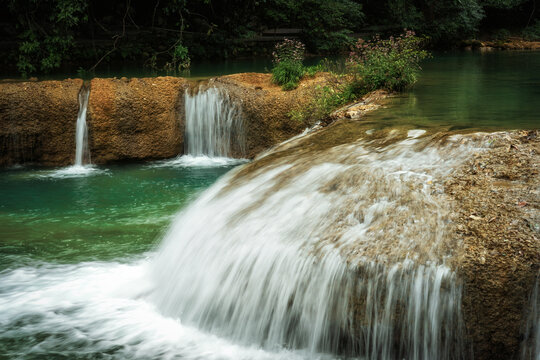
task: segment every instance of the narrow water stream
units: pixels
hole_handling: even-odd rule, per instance
[[[84,87],[83,87],[79,94],[79,110],[77,118],[76,129],[76,139],[75,166],[81,166],[91,163],[91,157],[90,152],[88,146],[88,128],[86,120],[87,114],[88,101],[90,93],[90,90]]]

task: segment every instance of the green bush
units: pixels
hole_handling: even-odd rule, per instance
[[[420,47],[422,40],[415,36],[414,32],[407,30],[404,34],[384,40],[380,39],[377,35],[373,40],[365,42],[361,39],[358,41],[349,56],[348,63],[351,73],[354,78],[354,82],[359,82],[354,86],[362,88],[366,92],[380,89],[384,89],[390,91],[402,91],[416,82],[419,73],[421,69],[419,62],[430,55]]]
[[[272,72],[272,78],[273,82],[282,86],[283,90],[291,90],[296,88],[300,80],[304,74],[304,68],[301,62],[289,61],[282,61],[274,65]]]
[[[492,36],[494,40],[507,40],[511,35],[510,31],[506,29],[502,28],[495,31]]]
[[[536,20],[534,24],[527,27],[522,31],[522,36],[527,40],[531,41],[540,40],[540,20]]]
[[[355,82],[350,82],[347,75],[342,75],[332,74],[328,79],[328,84],[324,86],[320,86],[316,88],[316,94],[311,102],[306,106],[291,110],[288,115],[293,120],[303,122],[308,126],[312,125],[319,121],[326,119],[335,110],[341,106],[357,99],[363,94],[361,89],[357,88]]]
[[[17,22],[16,28],[18,33],[19,46],[16,52],[17,56],[16,66],[21,75],[26,76],[36,72],[47,73],[58,68],[73,55],[73,49],[76,44],[74,36],[83,23],[87,22],[88,18],[87,14],[88,2],[84,0],[18,1],[12,1],[7,2],[7,8]]]
[[[401,35],[384,40],[376,37],[371,41],[365,42],[361,40],[354,47],[345,65],[340,62],[331,62],[325,59],[318,66],[306,69],[305,74],[315,73],[317,71],[325,71],[329,73],[327,85],[317,88],[317,94],[307,106],[291,110],[288,115],[292,120],[301,121],[308,125],[312,125],[318,121],[323,121],[329,117],[332,112],[341,106],[356,100],[370,91],[381,89],[392,91],[401,91],[413,84],[417,79],[420,69],[420,61],[430,55],[420,48],[421,41],[411,30]]]
[[[324,71],[322,66],[319,63],[318,65],[310,66],[304,68],[304,73],[306,76],[313,77],[318,73],[322,71]]]
[[[274,66],[272,69],[272,79],[274,83],[281,85],[283,90],[291,90],[296,88],[305,71],[302,62],[304,57],[305,47],[300,41],[288,39],[284,39],[284,41],[277,44],[275,46],[274,52],[272,53]]]

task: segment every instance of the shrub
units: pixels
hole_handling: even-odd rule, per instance
[[[292,120],[301,121],[308,125],[328,119],[331,113],[342,105],[356,100],[368,92],[379,89],[385,89],[391,91],[401,91],[415,82],[421,69],[419,63],[430,55],[420,48],[422,40],[415,36],[413,32],[409,31],[399,36],[383,40],[376,36],[372,41],[365,42],[361,40],[357,42],[345,64],[341,62],[332,62],[326,59],[316,66],[304,72],[308,74],[317,71],[325,71],[329,73],[328,84],[317,88],[316,97],[306,106],[291,110],[288,115]]]
[[[320,65],[309,66],[304,68],[304,73],[306,76],[313,77],[318,73],[322,71],[323,71],[323,67],[319,64]]]
[[[316,89],[316,94],[311,102],[303,107],[291,110],[288,114],[292,120],[304,122],[308,126],[312,125],[319,121],[326,119],[335,110],[341,106],[356,99],[362,95],[355,86],[355,83],[350,82],[347,75],[341,75],[333,74],[328,79],[328,84],[324,86],[318,86]]]
[[[283,90],[291,90],[296,88],[305,71],[302,62],[304,58],[305,48],[304,44],[299,41],[289,39],[285,39],[283,42],[276,44],[274,51],[272,54],[274,66],[272,70],[272,81],[282,86]]]
[[[384,89],[390,91],[401,91],[405,89],[416,82],[419,73],[421,69],[419,62],[429,56],[428,52],[421,50],[421,46],[422,39],[416,37],[413,31],[406,31],[404,34],[384,40],[380,39],[377,35],[373,40],[367,42],[360,39],[355,45],[349,56],[348,65],[352,74],[360,87],[366,92],[378,89]]]
[[[172,52],[170,61],[165,63],[164,69],[170,72],[176,73],[176,71],[182,72],[189,69],[191,64],[191,60],[189,56],[188,48],[182,45],[182,44],[179,40],[176,45],[171,48]],[[155,59],[153,59],[154,67],[155,69]]]
[[[273,53],[273,62],[276,64],[285,61],[297,62],[301,63],[304,59],[305,51],[305,46],[302,42],[295,40],[285,38],[282,42],[276,44]]]
[[[494,32],[492,36],[494,40],[507,40],[511,35],[510,31],[506,29],[502,28]]]
[[[531,41],[540,40],[540,20],[536,20],[534,24],[527,27],[523,30],[522,34],[525,39]]]
[[[286,61],[282,61],[274,65],[272,72],[272,79],[274,83],[281,85],[283,90],[291,90],[296,88],[300,80],[304,74],[304,68],[301,62]]]

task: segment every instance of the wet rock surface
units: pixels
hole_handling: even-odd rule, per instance
[[[283,91],[280,86],[272,83],[271,74],[253,73],[243,73],[220,77],[210,80],[206,86],[215,86],[225,89],[230,95],[232,99],[241,103],[245,120],[246,154],[248,158],[252,158],[261,152],[294,136],[299,134],[307,127],[314,125],[300,121],[294,120],[289,116],[290,111],[307,104],[315,97],[317,86],[323,86],[328,80],[324,73],[319,73],[314,77],[304,78],[296,89],[289,91]]]
[[[352,104],[347,105],[333,112],[330,116],[330,120],[333,121],[337,120],[341,118],[353,119],[357,120],[367,113],[375,110],[381,107],[381,101],[389,96],[388,92],[381,90],[377,90],[367,94],[359,101]]]
[[[463,323],[462,357],[479,359],[518,359],[521,350],[530,306],[530,296],[540,269],[540,135],[538,131],[525,131],[465,134],[446,131],[427,131],[423,137],[432,139],[415,144],[419,151],[424,147],[442,151],[458,149],[449,159],[464,154],[466,160],[460,163],[441,181],[428,182],[433,197],[445,202],[451,212],[446,220],[444,240],[438,252],[455,273],[455,282],[462,288],[461,315]],[[404,141],[407,129],[400,131],[389,129],[371,132],[367,123],[342,118],[326,128],[276,147],[273,151],[242,168],[237,174],[245,180],[271,164],[289,164],[298,157],[305,157],[304,161],[290,170],[291,175],[297,167],[308,168],[324,162],[331,148],[339,148],[363,138],[373,153],[377,153],[397,142]],[[366,324],[366,298],[353,297],[353,307],[357,325],[361,327]],[[351,191],[358,185],[348,183],[346,177],[329,187],[335,192],[342,188]],[[359,244],[355,242],[346,251],[352,262],[358,258],[354,250]],[[426,249],[415,249],[409,255],[426,256]],[[382,254],[380,248],[374,253],[369,253],[368,258],[373,259]],[[392,212],[393,218],[406,224],[406,217],[401,218]],[[389,238],[381,238],[376,241],[381,244]],[[410,328],[406,322],[401,333]],[[441,287],[445,291],[450,288],[448,284]],[[455,357],[460,357],[456,344]],[[398,246],[387,247],[391,252]],[[358,161],[357,157],[352,157],[353,164]],[[342,200],[342,208],[349,206]],[[337,154],[346,153],[342,148]],[[437,166],[452,166],[445,163]],[[383,233],[388,235],[388,226]],[[405,200],[403,206],[411,204]]]
[[[130,161],[169,158],[177,155],[183,150],[184,116],[184,104],[183,99],[184,89],[188,86],[186,79],[171,77],[156,77],[158,78],[108,79],[93,79],[90,84],[91,88],[89,103],[88,116],[90,147],[92,162],[99,164],[120,161]]]
[[[455,171],[452,176],[445,184],[445,192],[456,201],[455,225],[456,237],[462,240],[462,246],[456,258],[457,271],[464,284],[463,295],[463,313],[468,338],[476,359],[511,359],[518,355],[526,316],[528,297],[532,290],[540,265],[540,140],[538,131],[520,131],[508,133],[498,133],[491,135],[490,145],[487,150],[475,153],[471,159]]]
[[[30,162],[45,165],[66,165],[72,163],[75,153],[75,127],[78,110],[78,94],[83,84],[82,80],[78,79],[61,81],[21,82],[4,83],[0,84],[0,166],[8,166],[16,164]]]

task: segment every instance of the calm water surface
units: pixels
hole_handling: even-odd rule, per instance
[[[507,52],[498,51],[482,54],[478,52],[439,54],[424,63],[422,73],[418,82],[410,92],[390,100],[386,108],[369,115],[366,119],[374,123],[376,127],[391,125],[410,124],[420,128],[443,127],[450,129],[475,129],[486,130],[531,129],[540,128],[540,52]]]

